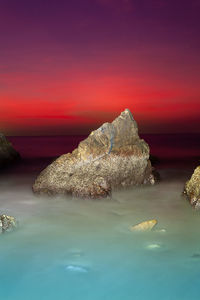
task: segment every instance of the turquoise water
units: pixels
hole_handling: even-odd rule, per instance
[[[92,201],[67,198],[40,198],[34,196],[31,191],[31,185],[35,175],[31,174],[27,176],[16,174],[1,176],[0,187],[0,211],[16,217],[20,224],[19,229],[12,233],[0,236],[0,299],[17,300],[31,299],[66,300],[70,299],[99,300],[159,299],[166,300],[199,299],[200,289],[200,238],[199,234],[200,222],[200,215],[191,208],[186,200],[181,197],[184,182],[189,173],[182,169],[171,169],[160,169],[162,180],[160,184],[152,187],[136,188],[115,192],[111,200]],[[158,223],[154,231],[147,233],[134,233],[129,231],[129,226],[145,220],[157,218]]]

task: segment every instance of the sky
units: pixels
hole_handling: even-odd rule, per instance
[[[67,0],[0,0],[0,131],[8,135],[43,135],[86,134],[98,127],[104,122],[110,122],[126,108],[130,109],[138,124],[140,133],[163,133],[200,132],[200,0]]]

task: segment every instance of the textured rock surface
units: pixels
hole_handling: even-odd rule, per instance
[[[0,234],[3,233],[12,231],[17,227],[17,223],[14,217],[9,216],[5,215],[0,215]]]
[[[152,230],[155,225],[157,224],[157,220],[156,219],[152,219],[152,220],[145,221],[138,224],[130,227],[130,231],[148,231]]]
[[[11,144],[1,132],[0,135],[0,167],[4,166],[20,158],[19,154],[18,154],[12,146]]]
[[[184,194],[186,195],[192,206],[196,208],[196,209],[200,209],[200,166],[198,166],[194,171],[194,172],[191,177],[189,181],[186,182],[184,190]]]
[[[69,193],[75,196],[96,198],[108,196],[112,189],[117,187],[151,183],[152,185],[155,182],[149,157],[149,146],[145,141],[139,138],[137,124],[128,109],[127,109],[111,123],[105,123],[99,128],[91,133],[87,139],[83,140],[73,152],[61,156],[45,169],[41,173],[34,183],[33,190],[35,193],[58,194],[62,194]]]

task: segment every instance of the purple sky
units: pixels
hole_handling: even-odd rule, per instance
[[[138,122],[141,132],[199,132],[200,104],[200,1],[142,0],[135,1],[129,0],[76,0],[70,1],[0,0],[0,130],[8,134],[53,134],[86,133],[106,121],[110,121],[120,113],[126,107],[130,109]]]

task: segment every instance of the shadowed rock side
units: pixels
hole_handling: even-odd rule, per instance
[[[77,148],[72,153],[64,154],[56,160],[44,170],[41,173],[33,186],[34,193],[59,194],[69,193],[75,196],[96,198],[101,197],[105,197],[110,194],[112,189],[115,188],[141,184],[153,184],[155,182],[149,157],[149,146],[145,141],[139,138],[137,124],[127,108],[111,123],[105,123],[99,128],[91,133],[88,138],[82,141]]]
[[[20,158],[20,156],[12,146],[12,145],[1,132],[0,135],[0,167],[2,167],[7,165],[11,163]]]
[[[198,166],[194,171],[194,172],[191,177],[189,181],[186,182],[184,190],[184,194],[186,195],[192,206],[196,209],[200,209],[200,166]]]

